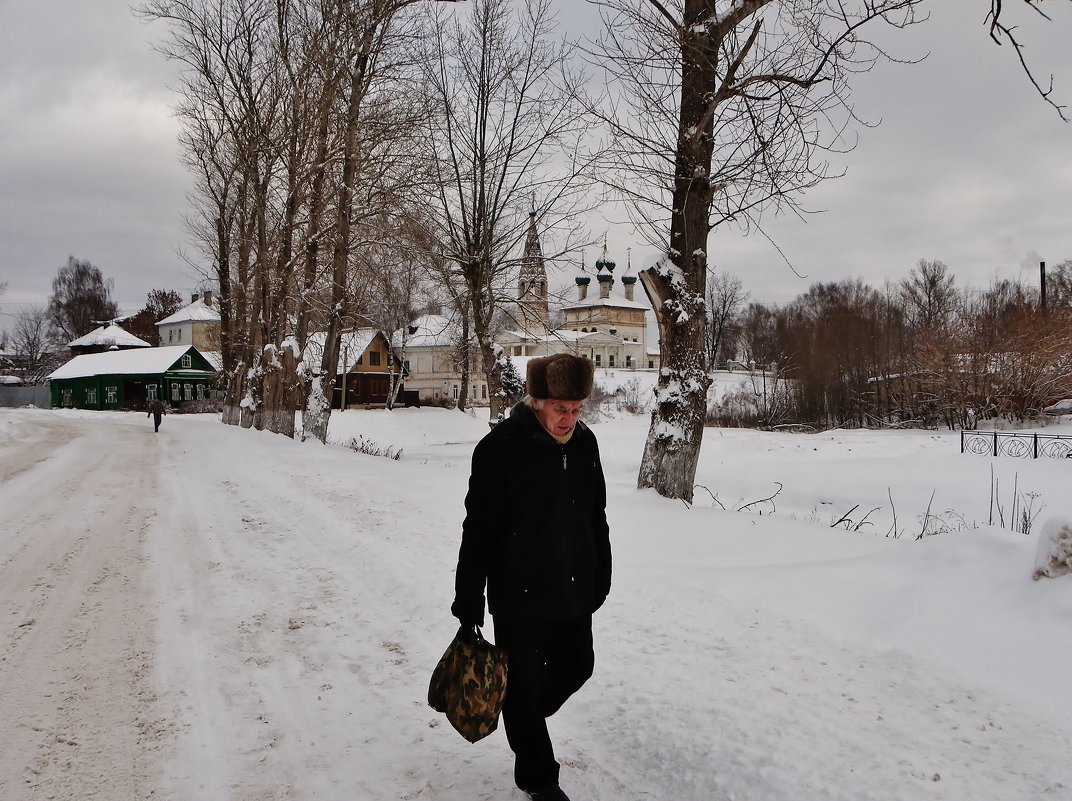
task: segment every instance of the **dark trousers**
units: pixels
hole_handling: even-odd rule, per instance
[[[509,744],[515,755],[514,778],[518,787],[526,791],[538,791],[557,784],[560,765],[555,758],[546,722],[593,674],[594,658],[591,615],[565,621],[527,622],[495,617],[495,643],[507,651],[509,659],[507,690],[502,712],[504,725]]]
[[[154,426],[154,431],[158,431],[159,427],[161,423],[161,414],[153,414]]]

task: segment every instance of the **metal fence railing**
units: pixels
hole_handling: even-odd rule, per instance
[[[961,453],[970,453],[978,455],[1020,457],[1018,458],[1036,458],[1043,457],[1072,459],[1072,435],[1037,433],[985,431],[969,431],[961,430]]]

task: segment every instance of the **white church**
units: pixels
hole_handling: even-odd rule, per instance
[[[535,219],[535,213],[531,213],[519,277],[517,297],[510,311],[515,326],[497,336],[495,341],[513,361],[522,375],[528,358],[566,352],[592,359],[597,369],[659,369],[659,343],[648,336],[650,307],[634,298],[638,278],[629,271],[615,278],[616,263],[604,252],[595,264],[595,288],[591,276],[582,263],[580,274],[575,278],[576,296],[562,308],[563,322],[555,328],[551,324],[547,275]],[[413,322],[408,335],[404,357],[410,366],[405,388],[418,391],[422,401],[458,400],[462,376],[453,362],[460,336],[455,323],[440,315],[427,315]],[[488,403],[486,381],[478,366],[471,375],[470,403],[481,406]],[[395,335],[396,348],[400,343],[399,334]]]

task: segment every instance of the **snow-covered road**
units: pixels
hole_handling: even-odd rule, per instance
[[[469,454],[487,425],[443,410],[343,416],[375,444],[406,447],[399,461],[223,426],[210,416],[167,416],[158,435],[141,415],[0,410],[0,801],[128,801],[149,798],[159,801],[523,801],[511,782],[509,753],[501,731],[476,746],[463,742],[425,702],[428,675],[454,631],[448,612]],[[1072,728],[1064,705],[1072,693],[1026,686],[1068,668],[1069,583],[1029,581],[1030,542],[989,530],[912,544],[789,519],[692,508],[632,489],[642,420],[597,427],[608,470],[615,571],[613,595],[596,619],[597,675],[552,722],[567,791],[577,801],[1066,801],[1072,800]],[[1038,671],[1005,684],[932,645],[943,630],[1012,669]],[[1050,638],[1022,655],[1006,653],[1013,629]]]
[[[153,613],[143,550],[155,513],[158,490],[157,452],[145,446],[145,431],[123,426],[88,426],[82,421],[57,418],[27,429],[27,439],[16,447],[6,443],[0,458],[0,506],[6,531],[0,541],[0,606],[4,627],[0,652],[0,797],[6,801],[43,798],[145,798],[158,784],[161,764],[158,755],[164,733],[155,720],[154,660],[156,651]]]

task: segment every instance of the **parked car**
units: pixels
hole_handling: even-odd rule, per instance
[[[1047,407],[1042,410],[1044,414],[1055,416],[1066,414],[1072,414],[1072,398],[1066,398],[1068,399],[1063,399]]]

